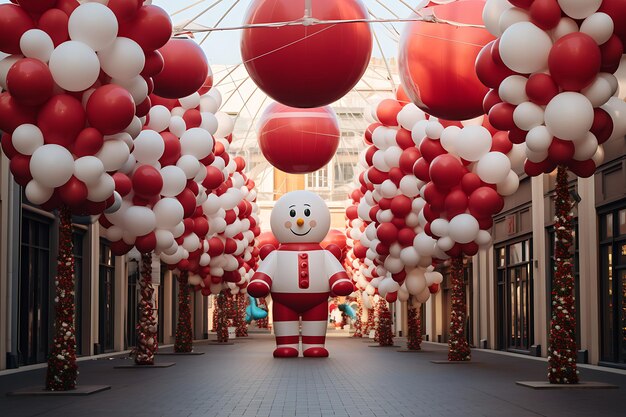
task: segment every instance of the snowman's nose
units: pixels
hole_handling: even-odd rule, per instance
[[[298,218],[296,222],[296,224],[300,227],[302,227],[304,224],[304,220],[302,218]]]

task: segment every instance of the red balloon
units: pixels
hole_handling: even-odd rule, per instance
[[[432,294],[436,294],[439,290],[440,286],[438,285],[440,284],[434,283],[429,286],[428,287],[430,293]]]
[[[407,24],[401,39],[400,52],[398,64],[403,88],[415,104],[426,112],[436,117],[451,120],[465,120],[474,118],[483,114],[482,101],[488,90],[480,81],[476,75],[475,62],[482,47],[495,38],[484,28],[464,27],[418,21]],[[485,2],[476,0],[454,2],[425,9],[439,18],[461,23],[483,25],[482,14]]]
[[[46,144],[57,144],[69,148],[80,132],[85,128],[86,116],[81,102],[72,96],[67,94],[60,94],[52,97],[41,109],[38,115],[37,123],[43,134],[44,138]]]
[[[223,172],[216,167],[212,166],[206,167],[207,174],[205,178],[202,183],[203,186],[209,190],[213,190],[219,187],[224,181],[224,177]]]
[[[124,130],[132,121],[135,114],[135,104],[131,95],[127,90],[115,84],[109,84],[98,88],[92,93],[87,102],[86,110],[88,120],[91,126],[97,129],[104,135],[111,135]]]
[[[145,77],[152,77],[156,76],[161,73],[164,67],[164,61],[163,57],[160,52],[155,50],[155,51],[146,52],[145,57],[145,63],[141,75]]]
[[[159,134],[162,136],[165,145],[165,149],[163,154],[159,161],[162,166],[175,165],[180,157],[181,153],[181,148],[180,141],[178,138],[168,131],[164,131]]]
[[[12,159],[15,155],[19,154],[12,144],[12,137],[11,135],[7,133],[3,133],[1,136],[1,142],[0,140],[2,151],[7,157],[7,158]]]
[[[498,152],[506,154],[512,150],[513,146],[508,137],[508,132],[497,131],[493,136],[492,143],[491,152]]]
[[[409,97],[406,93],[402,85],[401,85],[397,87],[396,96],[397,101],[403,106],[407,104],[411,103],[411,99]]]
[[[400,168],[404,174],[409,174],[413,173],[413,167],[419,158],[420,160],[421,154],[417,148],[413,146],[405,149],[400,156],[399,165]]]
[[[112,175],[113,180],[114,178],[115,186],[115,190],[123,197],[129,194],[132,189],[132,182],[129,177],[125,174],[119,172]]]
[[[396,291],[392,292],[388,292],[385,296],[385,300],[390,303],[393,303],[397,301],[398,296],[398,292]]]
[[[423,158],[419,158],[416,162],[413,167],[413,173],[416,177],[422,181],[426,182],[430,182],[430,178],[429,171],[430,166],[428,162]]]
[[[273,28],[243,29],[241,44],[241,54],[248,73],[260,89],[275,100],[289,106],[301,108],[311,108],[327,105],[338,100],[354,87],[364,74],[370,59],[372,44],[372,33],[367,23],[349,23],[345,24],[319,24],[311,26],[296,25],[283,27],[278,31]],[[244,24],[255,24],[290,21],[301,19],[303,14],[303,3],[290,0],[253,0],[244,19]],[[360,1],[352,0],[335,1],[329,0],[313,0],[312,5],[313,18],[324,20],[340,20],[367,19],[369,15]]]
[[[446,194],[437,188],[435,184],[432,182],[425,185],[423,198],[430,204],[432,210],[438,212],[445,210],[445,200]]]
[[[187,129],[195,128],[200,126],[202,122],[202,117],[200,111],[195,109],[188,109],[183,115],[183,120],[185,121]]]
[[[597,138],[598,144],[602,144],[609,139],[613,132],[614,124],[612,119],[610,115],[604,110],[600,108],[594,108],[594,119],[592,127],[590,130]]]
[[[468,256],[473,256],[477,254],[479,249],[479,245],[474,242],[471,242],[461,245],[462,250],[465,255]]]
[[[444,206],[445,204],[446,218],[451,219],[456,216],[465,212],[468,206],[468,198],[466,194],[460,189],[456,189],[449,192],[445,199]]]
[[[528,9],[535,0],[509,0],[509,4],[510,3],[515,6],[525,9]]]
[[[437,156],[448,153],[442,146],[439,140],[433,140],[429,138],[424,138],[421,143],[419,149],[422,155],[423,159],[430,163],[431,163]]]
[[[385,99],[380,102],[376,110],[376,114],[379,121],[385,126],[398,126],[397,115],[402,110],[402,106],[397,100],[391,99]]]
[[[376,233],[379,240],[384,244],[388,246],[395,242],[397,240],[398,230],[396,226],[391,223],[381,223],[379,227],[376,229]]]
[[[94,155],[102,148],[104,141],[103,135],[95,128],[90,127],[82,130],[78,135],[72,147],[73,152],[76,157],[90,156]]]
[[[61,10],[69,17],[73,12],[80,4],[77,0],[57,0],[56,8]]]
[[[551,143],[548,149],[548,153],[549,157],[554,163],[559,164],[565,164],[569,162],[573,157],[575,152],[575,147],[573,142],[554,138]]]
[[[259,134],[258,138],[261,151],[270,164],[282,171],[294,174],[299,174],[313,172],[325,166],[332,158],[339,145],[340,131],[336,115],[330,107],[325,107],[313,109],[296,109],[277,103],[272,103],[264,112],[259,123]]]
[[[575,32],[564,36],[556,41],[550,51],[548,62],[550,73],[555,82],[564,90],[569,91],[578,91],[586,87],[594,81],[600,70],[601,62],[601,55],[599,47],[593,39],[587,34],[580,32]]]
[[[461,181],[461,187],[463,191],[466,195],[471,195],[473,191],[474,191],[483,185],[481,179],[477,174],[473,173],[466,173],[463,177]]]
[[[537,73],[530,76],[526,85],[526,93],[530,101],[542,106],[547,105],[559,92],[559,88],[555,81],[549,74],[541,73]]]
[[[513,129],[516,125],[513,119],[513,113],[516,107],[508,103],[502,102],[493,106],[489,112],[488,116],[489,118],[489,123],[495,128],[504,131]]]
[[[598,11],[608,14],[612,19],[614,23],[614,33],[620,38],[622,43],[626,45],[626,8],[624,2],[621,0],[603,0],[601,5]]]
[[[19,126],[23,124],[35,124],[36,116],[36,108],[25,106],[16,101],[9,92],[0,93],[0,130],[1,130],[10,134]]]
[[[135,17],[138,11],[143,4],[143,0],[109,0],[107,5],[113,12],[116,16],[119,22],[130,20]]]
[[[186,188],[180,194],[176,196],[176,197],[183,207],[184,211],[184,217],[190,217],[195,210],[196,206],[196,198],[192,191]]]
[[[136,106],[135,111],[135,115],[140,118],[145,116],[149,113],[150,109],[152,106],[150,97],[146,97],[141,103]]]
[[[601,58],[601,66],[600,71],[602,72],[613,73],[617,71],[620,66],[622,55],[624,52],[624,45],[616,35],[612,35],[609,40],[600,46]]]
[[[69,18],[67,14],[57,8],[48,10],[42,14],[38,21],[38,28],[47,33],[51,38],[55,47],[64,42],[69,40],[68,25]]]
[[[150,232],[149,234],[142,236],[138,236],[135,241],[135,246],[140,253],[150,253],[155,250],[157,242],[156,236],[154,232]]]
[[[366,129],[364,133],[364,140],[366,144],[367,145],[371,145],[373,144],[372,139],[373,132],[379,127],[383,126],[381,125],[383,124],[377,122],[369,125]]]
[[[133,245],[126,244],[123,240],[120,240],[115,242],[111,242],[109,246],[113,255],[117,256],[121,256],[129,252],[133,247]]]
[[[62,201],[66,204],[70,206],[79,206],[85,203],[87,199],[88,193],[88,188],[83,182],[72,176],[63,186],[59,187],[59,195]]]
[[[581,161],[571,160],[568,165],[568,168],[575,174],[580,177],[585,178],[591,177],[595,173],[596,167],[595,163],[591,160]]]
[[[497,192],[497,191],[490,187],[481,187],[472,192],[469,198],[469,210],[472,215],[477,218],[489,217],[499,212],[504,207],[504,200]]]
[[[392,212],[395,216],[399,218],[403,218],[407,216],[411,212],[412,208],[412,199],[403,195],[399,195],[392,198],[390,208]]]
[[[30,171],[30,162],[31,156],[21,155],[23,154],[17,154],[10,160],[9,167],[11,172],[14,176],[16,182],[21,186],[25,187],[32,178]]]
[[[140,165],[135,171],[132,178],[133,187],[135,194],[145,199],[149,199],[160,194],[163,185],[163,180],[159,171],[151,165]]]
[[[444,189],[448,189],[459,184],[464,175],[465,170],[462,164],[453,156],[449,154],[442,154],[433,159],[430,165],[429,175],[433,183],[439,188]]]
[[[154,83],[154,93],[162,97],[174,99],[188,96],[196,92],[201,88],[207,77],[209,69],[207,60],[204,52],[198,44],[192,40],[188,39],[173,38],[164,46],[159,51],[163,58],[164,62],[163,70],[157,75],[153,77]]]
[[[369,146],[371,147],[367,148],[365,155],[365,160],[368,166],[373,166],[373,156],[378,150],[379,149],[374,146]]]
[[[557,26],[561,18],[561,9],[557,0],[534,0],[529,9],[530,17],[532,23],[544,30],[551,30]]]
[[[399,147],[403,149],[407,149],[411,147],[415,147],[415,142],[412,140],[411,131],[402,128],[397,131],[396,136],[396,141]]]
[[[493,107],[497,104],[502,102],[502,99],[499,97],[498,92],[496,89],[492,89],[486,94],[484,99],[483,102],[483,109],[485,114],[488,114]]]
[[[51,8],[55,6],[57,0],[17,0],[17,3],[25,10],[30,13],[35,14],[40,14]]]
[[[486,86],[490,88],[497,89],[502,81],[509,76],[515,73],[503,64],[498,64],[493,60],[491,51],[493,44],[497,42],[497,39],[485,45],[477,56],[475,65],[476,69],[476,74],[479,80]]]
[[[202,96],[203,95],[207,93],[213,86],[213,75],[210,67],[209,65],[209,69],[207,77],[204,82],[201,88],[198,90],[198,94]]]
[[[537,176],[543,173],[551,172],[557,166],[549,159],[551,158],[546,158],[545,160],[538,163],[535,163],[527,159],[524,164],[524,170],[527,175],[532,177]]]
[[[19,43],[22,36],[26,31],[36,28],[33,20],[23,8],[13,4],[2,4],[0,7],[0,51],[9,54],[20,54],[21,52]]]
[[[203,217],[199,217],[194,220],[194,233],[198,235],[198,236],[202,238],[208,234],[209,228],[208,220]]]
[[[172,24],[168,13],[158,6],[152,5],[148,5],[139,8],[134,18],[128,21],[124,21],[120,22],[119,36],[127,37],[138,43],[145,52],[154,51],[164,46],[170,39],[172,32]]]

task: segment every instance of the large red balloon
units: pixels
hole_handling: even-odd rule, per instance
[[[105,135],[109,135],[117,133],[124,130],[132,121],[135,114],[135,104],[133,98],[127,90],[115,84],[109,84],[104,86],[97,88],[88,99],[86,108],[88,120],[91,126],[97,129]]]
[[[296,109],[277,103],[273,103],[265,111],[259,124],[259,145],[264,156],[273,166],[285,172],[299,174],[313,172],[325,166],[333,157],[338,147],[340,134],[337,118],[333,110],[329,107],[310,109]]]
[[[172,33],[172,24],[168,13],[161,8],[155,5],[148,5],[139,8],[134,18],[128,21],[122,21],[120,27],[119,36],[127,37],[133,40],[139,44],[145,52],[153,51],[162,47],[169,41]],[[113,10],[122,13],[116,6]],[[127,0],[128,4],[133,2],[131,0]]]
[[[36,27],[33,20],[23,8],[12,4],[2,4],[0,7],[0,51],[9,54],[20,54],[21,52],[19,43],[22,35],[27,31]]]
[[[433,183],[440,189],[448,189],[459,184],[465,173],[465,169],[459,160],[450,154],[442,154],[433,159],[430,165],[429,175]]]
[[[68,94],[54,95],[42,108],[39,113],[37,119],[37,123],[43,134],[44,138],[46,144],[57,144],[69,148],[76,138],[79,133],[84,129],[86,120],[85,112],[80,101]]]
[[[275,100],[292,107],[309,108],[327,105],[341,98],[356,85],[364,73],[370,60],[372,45],[371,29],[367,23],[356,23],[303,25],[288,26],[279,28],[251,28],[243,31],[241,45],[243,61],[250,76],[262,90]],[[253,0],[244,19],[245,24],[256,24],[294,21],[303,17],[304,2],[289,0]],[[312,17],[321,20],[337,20],[368,19],[368,13],[360,0],[312,0]]]
[[[207,78],[209,70],[208,63],[205,54],[198,44],[189,39],[179,39],[173,38],[163,47],[159,51],[163,58],[164,62],[163,70],[153,78],[154,82],[154,94],[162,97],[174,99],[188,96],[198,91],[203,85]]]
[[[578,91],[586,87],[593,82],[600,70],[601,64],[601,52],[596,42],[589,35],[579,32],[575,32],[564,36],[555,42],[549,54],[548,62],[550,73],[555,82],[563,89],[567,91]]]
[[[134,173],[132,179],[132,183],[135,194],[143,198],[151,198],[159,194],[163,186],[163,180],[159,171],[151,165],[141,165]]]
[[[465,120],[477,117],[483,114],[482,101],[488,90],[477,77],[474,65],[477,57],[483,46],[495,39],[485,28],[466,27],[417,21],[407,24],[401,39],[399,58],[400,75],[403,88],[416,105],[426,112],[436,117],[451,120]],[[425,9],[423,13],[432,13],[438,18],[461,23],[482,25],[482,12],[486,2],[478,0],[464,0]]]
[[[14,99],[9,92],[0,93],[0,130],[5,132],[12,133],[16,128],[22,124],[34,124],[36,119],[36,109],[32,107],[26,106],[21,104]]]
[[[37,106],[42,104],[48,100],[51,96],[53,91],[54,83],[52,75],[47,65],[37,59],[27,58],[23,58],[14,63],[7,73],[6,83],[8,89],[13,97],[22,104],[30,106]]]
[[[61,10],[54,8],[56,9],[51,9],[42,14],[38,22],[38,27],[49,35],[51,38],[55,47],[69,39],[68,24],[69,19],[68,15]]]

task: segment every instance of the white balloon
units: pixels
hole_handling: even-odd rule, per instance
[[[468,161],[476,161],[489,152],[492,144],[492,140],[491,133],[484,126],[467,126],[462,129],[456,141],[456,146],[458,150],[458,155]]]
[[[101,202],[106,200],[113,195],[115,188],[115,183],[112,177],[107,174],[103,174],[97,182],[88,187],[88,200],[96,202]]]
[[[583,161],[590,159],[595,155],[598,148],[598,142],[596,137],[593,133],[589,132],[586,138],[583,140],[578,141],[574,143],[575,147],[575,152],[573,158],[574,160]]]
[[[195,92],[190,95],[186,97],[180,98],[179,101],[181,105],[184,109],[193,109],[199,106],[200,104],[200,95],[196,92]]]
[[[163,179],[163,187],[161,191],[161,195],[168,197],[174,197],[181,193],[185,188],[187,182],[187,178],[183,170],[176,166],[166,166],[161,169],[160,172]]]
[[[544,111],[542,107],[534,103],[528,101],[520,104],[516,107],[513,113],[513,118],[517,127],[525,131],[529,131],[535,127],[543,125],[544,121]]]
[[[418,294],[426,288],[426,279],[424,275],[424,270],[420,268],[414,268],[408,272],[404,284],[407,290],[410,294],[414,295]]]
[[[177,137],[181,137],[187,129],[186,123],[182,117],[180,116],[174,116],[170,119],[169,128],[170,132],[176,136]]]
[[[135,103],[138,104],[142,103],[148,96],[148,86],[146,80],[142,76],[138,75],[138,76],[128,79],[119,79],[113,78],[110,83],[116,84],[126,89],[131,95]]]
[[[164,140],[160,134],[153,130],[142,130],[134,141],[133,155],[138,162],[142,164],[152,164],[158,161],[163,155],[165,148]]]
[[[482,17],[486,27],[489,32],[496,37],[498,37],[502,34],[499,23],[500,18],[504,11],[513,7],[512,4],[507,1],[509,0],[487,0],[484,7]]]
[[[414,267],[418,265],[420,260],[420,257],[415,247],[410,246],[402,249],[399,256],[401,261],[405,264],[405,267]]]
[[[204,113],[204,112],[214,114],[218,111],[219,105],[214,98],[208,95],[205,95],[201,97],[200,102],[200,111]]]
[[[25,188],[25,193],[27,200],[36,205],[42,204],[49,200],[52,195],[54,191],[54,188],[47,187],[41,184],[34,179],[29,181]]]
[[[164,106],[160,105],[156,105],[151,108],[148,115],[149,117],[149,122],[146,127],[153,130],[157,132],[161,132],[167,129],[169,125],[171,118],[171,114],[169,110]]]
[[[526,150],[526,145],[523,143],[519,144],[513,144],[511,151],[507,155],[511,163],[512,169],[518,173],[523,167],[526,158],[525,154]]]
[[[76,92],[85,90],[93,85],[99,77],[100,71],[100,63],[96,54],[93,49],[81,42],[75,41],[67,41],[56,47],[52,53],[49,60],[49,67],[55,82],[62,88],[68,91]]]
[[[489,232],[485,230],[480,230],[477,235],[477,237],[475,241],[480,247],[485,247],[491,244],[491,236]]]
[[[609,77],[601,76],[599,75],[592,83],[581,91],[584,96],[589,100],[594,108],[599,107],[605,104],[613,95],[615,91]],[[607,74],[611,76],[613,74]]]
[[[571,140],[575,141],[585,137],[592,126],[594,118],[594,110],[592,104],[584,95],[574,92],[563,92],[554,97],[547,105],[545,111],[545,122],[546,126],[552,135],[564,140]]]
[[[125,133],[127,133],[130,135],[131,139],[133,139],[137,137],[141,131],[143,126],[142,125],[141,120],[136,116],[134,116],[132,121],[129,125],[125,130]]]
[[[458,154],[458,141],[461,130],[461,128],[457,126],[450,126],[445,128],[441,135],[440,140],[441,146],[448,152],[454,154]]]
[[[547,67],[547,61],[549,53],[552,47],[552,41],[548,34],[530,22],[520,22],[512,25],[503,33],[500,39],[500,55],[505,65],[514,71],[523,74],[528,74],[540,71]]]
[[[45,63],[49,61],[51,55],[54,49],[54,43],[47,33],[38,29],[31,29],[23,33],[20,39],[20,49],[25,57],[37,59]]]
[[[380,187],[381,195],[386,198],[391,198],[397,195],[398,191],[398,189],[393,181],[389,180],[384,180]]]
[[[124,142],[116,140],[108,140],[110,141],[105,141],[101,149],[95,156],[101,160],[106,172],[116,171],[123,166],[127,162],[130,155],[130,152],[127,146]]]
[[[34,180],[35,180],[44,187],[55,188],[65,184],[71,177],[74,173],[74,160],[72,154],[62,146],[54,144],[46,144],[36,149],[32,155],[29,165],[31,174]]]
[[[424,138],[426,137],[426,127],[429,123],[428,120],[421,120],[416,123],[413,128],[411,132],[412,139],[416,146],[419,146]]]
[[[476,166],[476,172],[481,179],[483,181],[490,184],[498,184],[505,180],[511,170],[510,162],[507,156],[500,152],[489,152],[479,160]]]
[[[443,125],[437,121],[428,121],[425,128],[425,132],[427,137],[434,140],[438,140],[441,136],[442,133],[444,129]]]
[[[92,2],[79,5],[70,15],[68,25],[68,30],[70,38],[74,41],[79,41],[85,43],[95,51],[99,51],[111,45],[116,39],[118,32],[118,21],[111,9],[101,4]]]
[[[575,33],[579,31],[578,25],[573,19],[566,17],[562,17],[557,25],[551,32],[551,38],[555,41],[571,33]]]
[[[508,196],[512,195],[516,192],[519,187],[519,177],[514,171],[510,171],[504,181],[497,184],[497,188],[498,194],[504,196]]]
[[[431,230],[433,234],[440,237],[447,236],[449,232],[449,224],[447,220],[443,219],[436,219],[431,222]]]
[[[526,156],[528,160],[532,162],[537,163],[544,161],[548,156],[548,152],[547,150],[543,151],[533,151],[527,148],[526,151]]]
[[[32,124],[22,124],[15,129],[12,135],[12,142],[13,146],[20,154],[27,155],[32,155],[35,151],[35,150],[44,145],[44,138],[40,129],[36,126]]]
[[[113,78],[120,79],[131,79],[139,75],[143,69],[145,64],[145,54],[139,45],[133,40],[123,37],[117,37],[112,44],[98,53],[102,70],[107,74]]]
[[[192,155],[182,155],[177,162],[176,166],[181,169],[184,173],[187,179],[195,178],[199,171],[203,171],[206,176],[206,169],[201,165],[196,157]]]
[[[1,89],[7,89],[6,80],[7,74],[9,70],[15,62],[24,57],[21,55],[10,55],[0,60],[0,85]]]
[[[498,90],[498,94],[503,101],[510,103],[514,105],[518,105],[528,101],[528,97],[526,93],[526,84],[529,78],[519,75],[511,75],[504,79],[500,85]]]
[[[598,45],[601,45],[608,41],[612,35],[614,30],[614,23],[611,17],[605,13],[594,13],[586,18],[581,25],[580,32],[587,34],[595,40]]]
[[[153,231],[156,226],[156,222],[155,213],[149,208],[141,206],[132,206],[125,212],[124,219],[124,225],[125,229],[136,236],[143,236]]]
[[[559,5],[565,14],[574,19],[583,19],[591,15],[597,11],[602,3],[602,0],[557,0]]]
[[[386,163],[385,158],[385,151],[381,150],[376,150],[378,151],[375,151],[372,157],[372,163],[375,168],[383,172],[389,172],[389,171],[391,167]]]
[[[104,230],[106,230],[106,237],[111,241],[119,241],[123,236],[123,229],[119,227],[114,225]]]
[[[391,146],[384,151],[384,158],[387,165],[392,168],[399,167],[399,163],[400,157],[403,151],[400,147],[396,146]]]
[[[517,7],[514,7],[504,10],[498,21],[499,31],[503,34],[511,25],[521,22],[528,22],[530,19],[529,13],[525,10]]]
[[[104,166],[101,160],[94,156],[85,156],[75,160],[74,167],[74,176],[78,179],[83,182],[88,186],[98,183],[105,172]]]
[[[218,121],[214,114],[206,112],[202,112],[201,115],[202,120],[200,127],[208,131],[211,135],[215,135],[217,131],[218,127]]]
[[[600,166],[604,160],[604,150],[602,146],[603,145],[599,145],[592,159],[596,166]]]
[[[403,195],[411,198],[419,195],[419,180],[412,175],[406,175],[400,180],[399,188]]]
[[[217,112],[215,115],[218,121],[218,128],[215,136],[219,138],[225,138],[233,132],[234,126],[234,121],[232,117],[226,113],[222,112]]]
[[[410,104],[405,105],[402,109],[398,114],[397,119],[398,123],[405,129],[410,131],[419,120],[425,120],[425,113],[420,109],[413,103],[408,103]]]
[[[553,138],[547,127],[543,126],[538,126],[531,129],[528,133],[526,137],[526,145],[531,151],[536,152],[542,152],[547,151],[551,143]]]
[[[181,153],[184,155],[192,155],[200,161],[209,155],[213,149],[214,143],[212,136],[206,130],[199,128],[193,128],[188,130],[180,137],[181,149]]]
[[[435,239],[423,232],[417,234],[414,240],[414,246],[420,256],[430,256],[433,254],[436,241]]]
[[[450,238],[459,243],[463,244],[471,242],[475,240],[480,229],[478,221],[471,215],[465,213],[456,216],[450,220],[449,226]]]

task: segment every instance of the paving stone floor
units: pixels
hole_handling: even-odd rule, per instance
[[[429,361],[447,358],[445,346],[423,343],[424,353],[402,353],[393,348],[372,348],[362,339],[353,339],[336,335],[328,340],[330,358],[272,359],[273,337],[255,334],[230,346],[198,345],[194,348],[207,354],[196,356],[160,356],[159,361],[176,361],[176,366],[160,369],[113,369],[114,365],[129,359],[102,359],[80,362],[80,384],[109,384],[113,389],[86,397],[7,397],[6,392],[28,386],[39,385],[44,382],[45,368],[0,377],[0,416],[127,417],[274,416],[305,417],[328,416],[464,416],[523,417],[529,416],[582,417],[626,416],[626,375],[581,368],[581,379],[616,384],[619,389],[537,391],[515,385],[515,380],[543,380],[546,373],[546,362],[479,351],[473,351],[473,365],[437,365]]]

